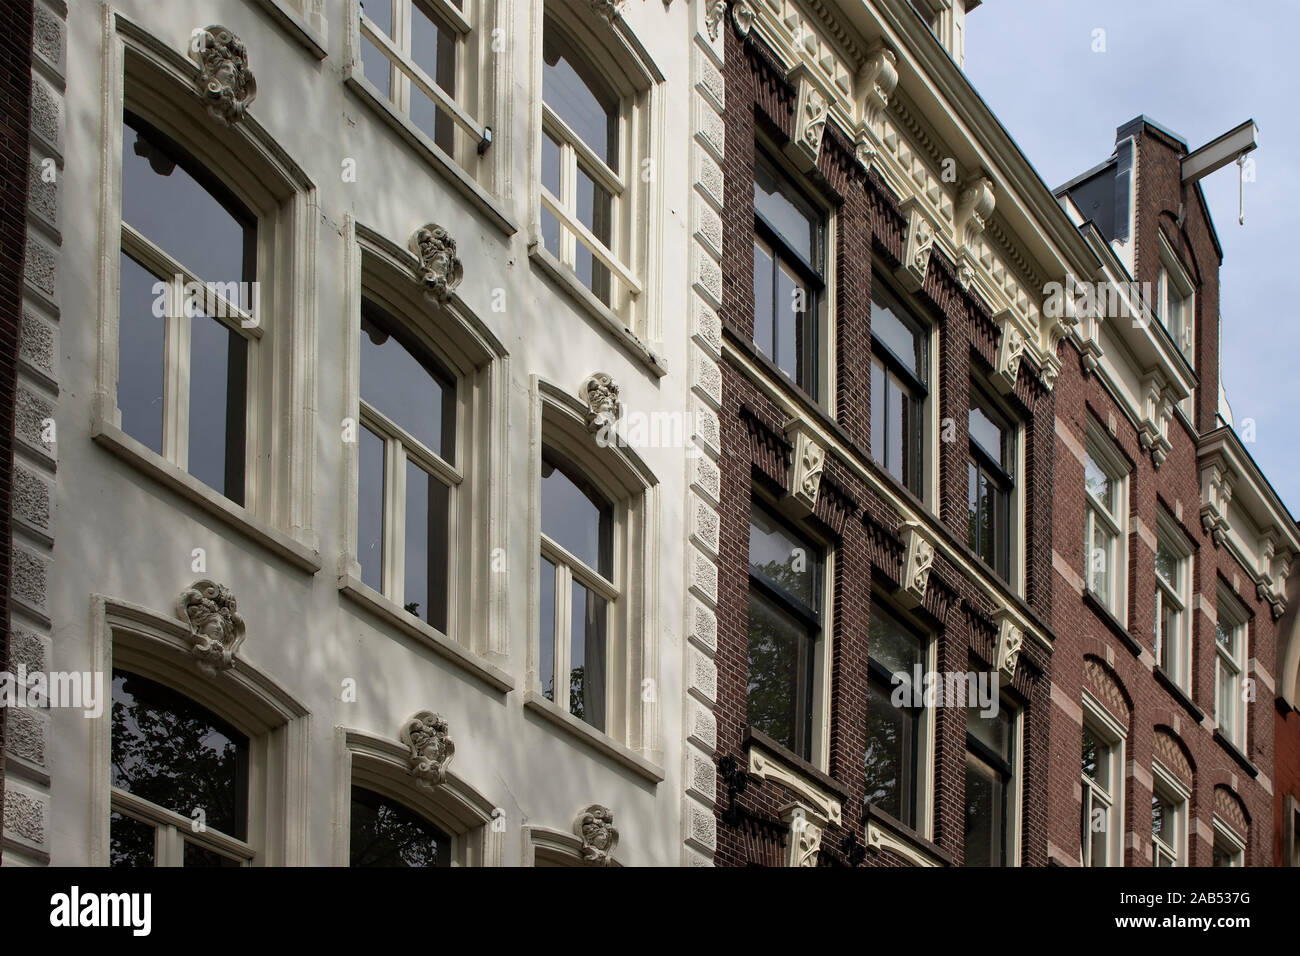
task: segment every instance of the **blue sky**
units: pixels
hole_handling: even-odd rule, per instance
[[[1259,147],[1253,154],[1256,180],[1245,185],[1246,225],[1237,223],[1238,177],[1235,163],[1201,180],[1224,252],[1221,274],[1221,375],[1240,435],[1245,418],[1255,420],[1255,440],[1246,446],[1293,515],[1300,513],[1300,401],[1300,316],[1289,281],[1300,269],[1290,251],[1300,219],[1296,188],[1300,181],[1300,75],[1294,41],[1300,30],[1300,5],[1284,0],[1237,2],[1198,0],[987,0],[968,16],[965,70],[974,85],[1052,189],[1110,156],[1116,127],[1142,113],[1181,136],[1193,150],[1251,117],[1257,122]],[[1094,30],[1105,30],[1105,52],[1093,52]]]

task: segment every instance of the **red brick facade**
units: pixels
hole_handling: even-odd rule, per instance
[[[836,335],[836,420],[789,382],[752,346],[753,157],[757,135],[778,145],[789,140],[795,94],[760,39],[727,33],[727,94],[722,316],[729,354],[723,363],[717,717],[718,755],[746,766],[748,536],[751,497],[756,487],[779,500],[786,492],[790,447],[783,435],[784,414],[743,366],[757,364],[803,414],[834,434],[853,460],[829,452],[816,511],[803,527],[827,542],[835,557],[830,593],[832,664],[828,685],[829,749],[821,772],[799,764],[806,776],[843,801],[843,826],[825,829],[818,863],[842,866],[863,832],[865,789],[861,766],[866,747],[867,630],[874,602],[890,603],[902,575],[901,515],[861,477],[864,471],[924,515],[929,509],[870,459],[870,310],[873,254],[891,271],[900,262],[905,224],[896,198],[874,174],[866,175],[840,132],[828,125],[816,170],[806,182],[835,209]],[[939,329],[938,374],[942,417],[953,419],[958,440],[940,445],[941,507],[927,522],[948,547],[978,563],[966,546],[966,424],[969,378],[988,374],[1000,335],[985,306],[958,284],[952,264],[936,249],[913,307]],[[1024,427],[1028,489],[1026,603],[1015,600],[1023,616],[1045,621],[1050,611],[1051,458],[1052,396],[1024,364],[1010,400]],[[996,636],[992,607],[984,592],[941,556],[936,558],[918,620],[937,639],[936,671],[993,670]],[[1027,865],[1046,864],[1047,806],[1033,797],[1047,785],[1050,656],[1046,647],[1026,640],[1009,696],[1023,712],[1021,859]],[[780,785],[751,779],[742,793],[734,793],[724,776],[719,782],[716,864],[725,865],[779,864],[790,829],[779,817],[790,798]],[[933,843],[906,831],[902,837],[942,862],[960,863],[964,850],[965,708],[935,708]],[[891,851],[871,849],[861,857],[865,866],[905,863]]]
[[[1234,798],[1244,809],[1247,866],[1272,862],[1269,831],[1271,797],[1259,776],[1273,773],[1273,694],[1263,687],[1249,705],[1246,764],[1215,737],[1215,605],[1219,582],[1235,592],[1250,613],[1247,659],[1274,661],[1274,622],[1269,604],[1257,598],[1253,581],[1226,548],[1215,544],[1200,525],[1201,484],[1196,432],[1176,413],[1169,424],[1169,456],[1158,469],[1141,444],[1136,426],[1097,375],[1087,373],[1073,344],[1061,345],[1062,372],[1056,387],[1056,503],[1053,540],[1058,564],[1053,621],[1057,636],[1053,667],[1054,692],[1064,703],[1053,707],[1049,839],[1060,862],[1076,862],[1080,845],[1080,687],[1111,696],[1110,714],[1126,729],[1125,866],[1151,865],[1151,766],[1159,752],[1164,766],[1190,773],[1190,865],[1210,865],[1213,814],[1218,800],[1221,818],[1238,815],[1229,809]],[[1152,125],[1140,123],[1121,128],[1120,136],[1138,136],[1136,281],[1155,284],[1159,267],[1158,236],[1163,233],[1195,282],[1196,415],[1201,432],[1213,430],[1218,406],[1218,272],[1221,256],[1200,188],[1182,186],[1179,161],[1186,148]],[[1085,512],[1083,507],[1085,431],[1089,418],[1109,434],[1129,465],[1128,607],[1126,629],[1083,596]],[[1160,513],[1180,528],[1192,550],[1192,687],[1189,701],[1154,671],[1155,534]],[[1186,212],[1179,226],[1180,202]]]
[[[26,243],[27,182],[29,165],[28,134],[30,127],[31,61],[33,3],[7,3],[0,12],[0,178],[6,185],[0,192],[0,671],[7,671],[10,627],[9,591],[11,568],[11,513],[18,342]],[[4,710],[0,707],[0,754],[4,753]],[[0,809],[3,805],[4,783],[3,760],[0,760]],[[3,817],[0,813],[0,838],[3,834]]]
[[[1274,835],[1273,859],[1276,866],[1288,865],[1287,849],[1284,840],[1288,832],[1285,815],[1289,810],[1287,797],[1300,806],[1300,711],[1290,707],[1278,697],[1274,716],[1276,757],[1275,761]],[[1300,835],[1292,835],[1293,840],[1300,841]]]

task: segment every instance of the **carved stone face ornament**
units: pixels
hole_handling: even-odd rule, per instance
[[[605,430],[612,429],[622,413],[622,405],[619,399],[620,389],[608,373],[598,372],[592,375],[583,383],[579,397],[587,405],[586,424],[588,431],[594,434]]]
[[[189,625],[193,654],[201,670],[212,675],[233,667],[233,656],[245,637],[245,623],[238,613],[236,600],[230,588],[207,579],[197,581],[178,598],[176,606],[179,617]]]
[[[618,841],[618,831],[613,825],[613,813],[608,807],[593,804],[581,811],[575,821],[574,832],[582,841],[581,851],[584,858],[591,862],[607,865],[611,860]]]
[[[189,52],[200,68],[197,85],[212,117],[227,125],[238,122],[255,99],[257,90],[255,78],[249,69],[247,51],[242,41],[228,29],[218,24],[194,31]]]
[[[414,715],[402,728],[400,739],[409,749],[409,771],[427,786],[437,786],[446,783],[447,767],[455,753],[455,743],[450,739],[448,723],[441,715],[428,711],[423,711]]]
[[[428,294],[444,306],[463,277],[463,266],[457,255],[457,245],[446,229],[434,223],[428,223],[413,234],[408,246],[420,261],[419,276]]]

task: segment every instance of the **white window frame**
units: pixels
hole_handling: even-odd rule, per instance
[[[560,387],[533,375],[531,380],[532,406],[530,473],[529,540],[538,543],[529,548],[529,651],[524,706],[568,730],[593,747],[654,782],[663,780],[659,693],[652,692],[660,678],[658,479],[633,448],[620,444],[598,445],[586,426],[587,406]],[[584,475],[613,505],[613,585],[617,598],[607,606],[606,709],[603,732],[543,696],[540,669],[540,577],[543,549],[562,550],[542,534],[541,477],[543,446],[548,446],[582,469]],[[561,632],[556,621],[555,668],[568,659],[568,631]],[[557,593],[557,614],[562,601]]]
[[[452,838],[451,866],[502,867],[507,823],[506,811],[449,768],[444,783],[434,788],[417,784],[410,772],[410,750],[397,739],[358,729],[335,726],[336,781],[333,866],[349,867],[351,858],[351,806],[353,785],[361,786],[398,803],[421,816]]]
[[[1164,579],[1157,568],[1155,576],[1155,608],[1154,625],[1155,655],[1158,667],[1167,640],[1173,647],[1173,668],[1165,673],[1190,696],[1193,649],[1191,619],[1191,588],[1192,566],[1191,550],[1177,525],[1161,510],[1157,520],[1157,549],[1162,542],[1175,557],[1175,580],[1172,584]],[[1161,627],[1162,612],[1166,604],[1172,607],[1175,615],[1173,636],[1164,634]]]
[[[1157,280],[1157,304],[1161,322],[1173,340],[1176,351],[1185,359],[1189,366],[1195,369],[1195,313],[1196,301],[1194,284],[1162,231],[1159,237],[1160,241],[1159,256],[1160,265]],[[1178,403],[1177,407],[1187,419],[1191,420],[1194,410],[1194,392]],[[1176,332],[1169,324],[1176,304],[1181,329]]]
[[[1153,796],[1159,796],[1172,806],[1174,839],[1170,844],[1158,838],[1152,832],[1152,866],[1159,867],[1162,853],[1173,861],[1173,867],[1184,867],[1188,865],[1189,816],[1188,810],[1191,802],[1191,791],[1158,760],[1153,760],[1152,768],[1153,784]]]
[[[1120,867],[1124,866],[1124,841],[1126,782],[1126,730],[1086,688],[1082,694],[1083,728],[1089,730],[1096,741],[1109,749],[1107,770],[1111,788],[1107,791],[1081,771],[1081,816],[1086,810],[1089,823],[1087,828],[1088,844],[1080,847],[1080,863],[1086,867],[1091,866],[1091,843],[1096,837],[1091,825],[1093,800],[1098,800],[1107,811],[1106,848],[1106,867]]]
[[[95,723],[91,744],[92,778],[90,796],[92,814],[90,865],[107,866],[110,852],[110,811],[116,811],[158,826],[157,866],[179,866],[185,839],[203,843],[205,847],[255,866],[304,866],[308,860],[307,777],[305,771],[309,746],[309,712],[269,676],[237,655],[233,667],[214,680],[194,667],[190,629],[170,612],[166,614],[113,597],[92,596],[93,657],[105,679],[104,694],[111,694],[110,678],[115,666],[165,685],[224,719],[249,739],[249,780],[247,838],[242,841],[210,831],[205,835],[192,833],[193,820],[111,786],[111,723],[107,713]]]
[[[1214,703],[1216,728],[1245,755],[1248,741],[1248,711],[1244,697],[1246,682],[1246,669],[1249,658],[1249,615],[1242,603],[1220,584],[1216,606],[1216,631],[1214,636],[1215,662]],[[1221,685],[1225,678],[1232,681],[1234,689],[1230,696],[1233,707],[1224,732],[1225,721],[1220,711]],[[1220,627],[1231,631],[1235,648],[1233,653],[1227,652],[1217,638]]]
[[[629,329],[635,337],[650,341],[658,340],[657,303],[646,292],[655,287],[656,257],[661,231],[661,201],[654,171],[663,168],[664,115],[661,106],[664,77],[622,17],[608,24],[585,4],[570,0],[532,0],[534,29],[531,185],[531,235],[528,252],[585,308],[619,330]],[[619,143],[619,170],[610,170],[543,101],[543,37],[548,22],[558,23],[567,41],[581,50],[608,85],[620,96]],[[579,219],[576,212],[576,173],[580,156],[587,174],[612,194],[611,245],[605,246]],[[610,274],[610,304],[603,303],[576,275],[576,253],[580,242]],[[548,131],[561,145],[561,196],[556,196],[541,183],[542,141]],[[544,248],[541,211],[548,211],[560,224],[559,256]]]
[[[448,0],[392,0],[394,23],[390,29],[366,16],[360,0],[347,0],[347,57],[343,71],[344,81],[409,140],[418,143],[457,187],[486,207],[499,224],[514,230],[490,196],[501,193],[501,180],[508,175],[509,144],[507,131],[497,119],[500,98],[509,85],[508,56],[493,50],[493,33],[509,28],[491,0],[464,0],[464,12]],[[456,34],[456,95],[448,95],[415,61],[410,50],[413,6],[425,6],[446,22]],[[448,153],[409,117],[413,89],[424,94],[450,117],[455,129],[452,155]],[[381,78],[365,76],[362,53],[364,42],[376,48],[389,63],[388,94],[380,87]]]
[[[185,55],[115,11],[104,18],[100,168],[106,172],[101,181],[99,246],[104,267],[99,270],[99,321],[91,436],[98,444],[303,571],[320,570],[313,526],[316,370],[315,283],[316,187],[255,120],[218,129],[192,95],[198,68]],[[220,179],[257,219],[257,325],[238,329],[248,317],[234,309],[225,322],[249,340],[244,502],[240,505],[187,472],[185,405],[188,401],[188,321],[179,317],[177,273],[186,281],[201,278],[142,236],[122,220],[124,121],[126,107],[153,125]],[[145,260],[145,267],[166,272],[168,289],[165,385],[169,427],[162,455],[124,431],[118,401],[120,251]],[[265,467],[274,457],[283,467]]]
[[[504,667],[510,653],[505,615],[505,574],[493,573],[493,552],[504,553],[506,464],[508,356],[500,342],[456,295],[444,306],[436,306],[423,295],[414,254],[347,215],[344,222],[348,316],[342,373],[346,404],[356,440],[343,442],[342,521],[339,586],[342,592],[442,655],[476,674],[501,691],[515,686]],[[456,381],[456,427],[455,466],[408,437],[376,409],[363,402],[360,392],[361,312],[363,296],[377,303],[440,361]],[[448,621],[444,634],[402,606],[405,457],[412,456],[433,477],[455,486],[449,502]],[[385,439],[384,574],[380,591],[362,581],[358,551],[359,432],[363,423]]]
[[[1095,423],[1089,420],[1086,432],[1086,455],[1110,480],[1113,493],[1113,507],[1108,510],[1102,502],[1084,489],[1085,512],[1084,517],[1085,546],[1083,576],[1086,586],[1118,621],[1127,625],[1129,490],[1130,468],[1112,442]],[[1093,589],[1094,559],[1098,524],[1111,539],[1107,552],[1108,583],[1105,593]]]
[[[1245,842],[1216,812],[1213,816],[1213,846],[1229,850],[1231,861],[1229,865],[1234,868],[1244,866],[1245,848]]]

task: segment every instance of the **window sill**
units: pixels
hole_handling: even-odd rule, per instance
[[[652,783],[657,784],[664,780],[664,772],[662,768],[614,739],[561,709],[538,692],[530,689],[525,693],[524,702],[525,708],[570,733],[582,742],[619,763]]]
[[[256,517],[246,509],[221,495],[110,423],[98,421],[93,424],[91,434],[92,440],[136,470],[159,483],[264,548],[301,570],[314,574],[322,568],[318,551]]]
[[[1142,645],[1128,632],[1120,621],[1091,589],[1085,589],[1083,599],[1085,606],[1089,607],[1107,627],[1115,637],[1119,639],[1134,656],[1140,658],[1143,650]]]
[[[749,754],[749,774],[755,777],[753,750],[760,750],[769,758],[767,762],[775,772],[771,774],[774,781],[814,804],[825,804],[828,811],[835,805],[832,812],[822,812],[838,826],[842,817],[841,805],[849,796],[848,788],[753,726],[747,726],[742,736],[742,749]]]
[[[1205,714],[1194,702],[1187,691],[1179,685],[1175,681],[1164,669],[1157,665],[1153,669],[1154,677],[1193,717],[1198,724],[1204,719]]]
[[[889,814],[869,802],[864,802],[863,814],[867,821],[875,823],[899,840],[909,845],[912,853],[934,866],[954,866],[955,862],[950,854]],[[886,847],[894,852],[898,852],[894,847]],[[871,841],[867,839],[867,845],[872,846]]]
[[[340,578],[339,587],[344,596],[426,647],[453,663],[504,695],[514,689],[515,683],[510,675],[459,644],[404,609],[355,577],[349,574]]]
[[[495,199],[486,191],[424,133],[398,112],[378,90],[352,67],[345,71],[344,81],[348,87],[373,109],[435,169],[442,175],[507,237],[515,234],[519,230]]]
[[[528,245],[530,261],[536,263],[560,288],[580,305],[610,333],[620,345],[658,377],[664,377],[668,371],[663,358],[650,350],[605,304],[601,302],[552,254],[538,241]]]
[[[308,25],[301,15],[282,0],[257,0],[258,4],[297,42],[301,45],[317,60],[324,60],[327,55],[324,36],[314,28]]]
[[[1252,778],[1258,778],[1259,770],[1242,751],[1237,745],[1223,735],[1217,726],[1213,733],[1214,738]]]

